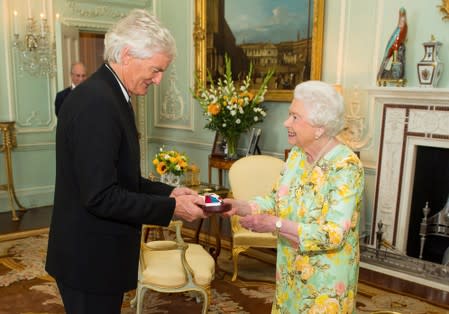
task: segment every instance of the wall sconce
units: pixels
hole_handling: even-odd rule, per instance
[[[17,56],[20,71],[25,71],[34,76],[46,76],[53,77],[56,72],[56,50],[54,36],[50,33],[47,21],[46,0],[42,0],[42,5],[43,11],[40,15],[39,28],[38,23],[32,16],[30,2],[30,0],[27,1],[28,16],[26,20],[26,30],[23,36],[19,36],[18,25],[18,21],[19,15],[17,11],[14,11],[13,16],[13,48]],[[58,15],[56,17],[58,20]]]

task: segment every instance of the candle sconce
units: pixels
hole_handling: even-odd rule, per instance
[[[7,192],[8,196],[9,203],[12,214],[12,220],[17,221],[20,219],[16,212],[15,205],[18,207],[18,211],[22,212],[26,210],[24,206],[22,206],[17,197],[15,191],[13,180],[13,174],[12,159],[11,152],[17,145],[15,133],[15,121],[0,121],[0,132],[2,135],[2,144],[0,147],[0,153],[4,154],[5,161],[5,165],[7,176],[7,184],[0,184],[0,190],[4,190]]]
[[[43,13],[40,14],[40,21],[39,26],[36,20],[32,17],[30,4],[28,0],[28,17],[26,20],[26,28],[24,36],[20,36],[18,29],[18,23],[19,13],[14,10],[13,23],[13,36],[12,45],[18,61],[20,73],[25,71],[33,76],[44,76],[53,77],[56,73],[56,47],[53,34],[50,33],[49,27],[46,16],[46,11],[45,0],[43,0]]]

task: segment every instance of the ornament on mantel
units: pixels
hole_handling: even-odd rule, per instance
[[[439,59],[438,53],[442,43],[435,40],[435,36],[431,35],[431,40],[423,43],[425,51],[423,59],[417,64],[417,68],[419,81],[421,87],[436,87],[443,71],[443,63]]]
[[[405,44],[407,37],[407,32],[408,28],[406,12],[405,8],[401,7],[399,11],[398,21],[396,26],[387,43],[383,57],[377,75],[377,82],[378,86],[385,86],[388,84],[393,84],[397,86],[405,86],[406,82],[405,75],[405,61],[406,49]]]

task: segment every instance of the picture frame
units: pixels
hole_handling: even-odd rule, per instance
[[[250,134],[246,156],[258,154],[261,154],[260,147],[259,149],[258,144],[260,137],[261,133],[261,129],[259,128],[252,128]]]
[[[218,132],[216,132],[212,148],[211,156],[216,157],[223,157],[223,159],[226,155],[226,142],[224,137]]]
[[[294,86],[302,81],[310,79],[317,80],[321,78],[324,19],[324,0],[245,0],[244,2],[235,0],[195,0],[195,18],[193,34],[195,49],[195,71],[197,79],[196,89],[207,84],[208,71],[213,78],[222,73],[225,53],[230,56],[232,64],[232,72],[236,76],[247,71],[251,62],[254,66],[255,88],[257,88],[257,79],[261,77],[269,67],[274,67],[276,72],[269,84],[264,100],[288,102],[292,99]],[[274,44],[272,39],[289,32],[282,28],[285,19],[273,15],[269,18],[260,18],[255,14],[263,9],[266,14],[273,12],[287,12],[286,16],[300,18],[302,25],[296,39],[285,40]],[[239,42],[245,32],[249,34],[257,34],[255,20],[260,23],[264,21],[269,21],[278,28],[273,27],[271,36],[251,37],[263,39],[257,43],[245,42]],[[236,24],[241,28],[237,30],[234,21],[231,26],[226,20],[226,12],[238,12],[239,16],[249,19],[247,28],[240,24]],[[262,51],[269,53],[274,53],[276,57],[257,58],[264,64],[259,67],[260,62],[254,62],[254,51]],[[236,14],[228,14],[237,20]],[[287,5],[290,10],[284,10]],[[305,15],[300,14],[305,11]],[[263,38],[267,38],[264,43]]]

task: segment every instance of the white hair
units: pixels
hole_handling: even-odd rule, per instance
[[[296,85],[294,92],[294,98],[303,102],[305,108],[307,113],[307,121],[314,126],[323,127],[326,135],[335,136],[340,132],[344,125],[344,105],[342,96],[338,93],[334,87],[326,83],[319,81],[306,81]]]
[[[128,15],[120,20],[109,29],[105,36],[104,45],[105,45],[104,58],[107,62],[121,63],[121,53],[124,47],[128,47],[132,56],[136,58],[143,59],[149,58],[158,53],[164,54],[173,59],[176,54],[176,47],[174,39],[168,29],[163,26],[157,18],[146,11],[141,9],[136,9],[131,11]]]

